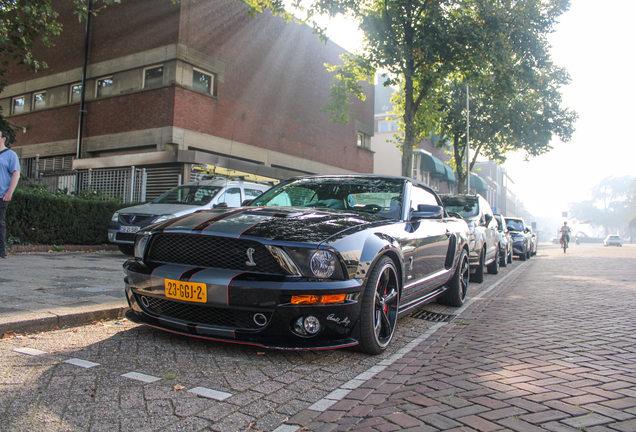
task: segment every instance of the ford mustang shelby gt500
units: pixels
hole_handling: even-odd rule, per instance
[[[214,340],[251,344],[268,348],[305,350],[354,346],[362,352],[377,354],[383,352],[392,341],[398,317],[433,300],[452,306],[462,306],[466,296],[469,273],[468,227],[465,221],[448,215],[434,191],[417,181],[399,177],[367,175],[331,175],[295,178],[282,182],[243,207],[207,210],[148,226],[136,235],[135,257],[124,264],[126,293],[130,308],[127,317],[133,321],[180,334]]]

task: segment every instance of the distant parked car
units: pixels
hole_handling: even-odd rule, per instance
[[[527,227],[523,218],[515,217],[505,217],[506,225],[513,238],[513,253],[518,256],[523,261],[531,258],[532,254],[532,239],[529,227]]]
[[[487,201],[480,194],[470,195],[441,195],[442,202],[449,213],[459,215],[467,222],[470,229],[470,251],[471,281],[482,283],[484,279],[484,272],[486,267],[489,274],[498,274],[500,265],[499,258],[499,242],[498,225],[491,208]]]
[[[108,227],[108,237],[110,242],[117,244],[121,252],[127,255],[133,255],[135,234],[143,228],[151,224],[175,218],[202,210],[207,210],[218,207],[240,207],[244,201],[254,199],[270,188],[272,185],[239,180],[231,180],[223,178],[215,178],[186,184],[173,188],[154,200],[145,204],[122,209],[114,213]]]
[[[535,256],[537,254],[538,244],[538,237],[536,233],[531,226],[528,226],[531,238],[531,256]]]
[[[500,244],[500,267],[506,267],[508,263],[513,263],[513,240],[505,224],[503,216],[499,214],[495,214],[494,216],[497,221],[498,225],[499,238]]]
[[[280,183],[246,206],[236,209],[219,208],[203,211],[155,224],[136,234],[135,257],[125,262],[125,289],[130,308],[126,316],[133,321],[186,336],[273,348],[298,350],[355,347],[364,353],[379,354],[391,344],[400,315],[411,312],[433,300],[454,307],[462,306],[466,298],[469,276],[468,225],[463,219],[449,216],[435,192],[422,183],[402,177],[366,175],[328,175],[293,178]]]
[[[610,246],[614,245],[615,246],[622,247],[622,241],[619,235],[608,235],[604,240],[604,246]]]

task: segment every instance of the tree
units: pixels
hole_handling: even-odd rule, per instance
[[[623,177],[606,177],[591,190],[592,199],[579,203],[575,203],[570,206],[570,212],[572,216],[580,220],[589,220],[591,225],[604,227],[606,235],[613,231],[619,231],[630,224],[630,200],[634,200],[633,196],[634,178],[630,176]]]
[[[412,164],[413,147],[423,138],[439,131],[454,143],[453,158],[461,180],[465,175],[462,162],[466,156],[461,140],[465,130],[466,117],[459,105],[465,84],[474,84],[479,96],[476,106],[480,108],[476,121],[475,148],[500,161],[508,151],[522,149],[532,156],[548,151],[551,137],[555,133],[564,139],[569,139],[576,115],[560,108],[559,86],[567,83],[567,74],[551,64],[546,36],[552,29],[557,19],[569,6],[569,0],[496,1],[492,0],[393,0],[358,2],[347,0],[317,0],[312,12],[333,16],[342,13],[355,18],[364,34],[364,47],[362,53],[345,56],[343,65],[330,67],[336,78],[331,92],[332,102],[324,108],[332,112],[332,121],[345,122],[350,114],[349,93],[360,97],[362,91],[359,82],[374,76],[375,71],[384,70],[383,85],[400,85],[399,112],[402,118],[403,143],[402,174],[409,177]],[[459,126],[463,114],[461,132]]]

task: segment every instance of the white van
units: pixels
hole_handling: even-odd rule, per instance
[[[141,229],[151,224],[178,217],[198,211],[220,207],[240,207],[244,201],[254,199],[273,185],[257,183],[240,180],[229,180],[222,177],[185,184],[171,189],[153,201],[145,204],[122,209],[114,213],[108,226],[108,238],[111,243],[117,244],[121,252],[128,255],[132,255],[134,251],[134,242],[135,234]]]

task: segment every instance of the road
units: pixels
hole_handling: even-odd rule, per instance
[[[176,336],[121,320],[15,337],[0,341],[0,431],[129,431],[133,430],[234,431],[253,430],[291,432],[307,426],[308,430],[348,430],[359,426],[372,430],[395,430],[418,426],[422,430],[526,430],[582,430],[636,431],[636,351],[635,286],[636,247],[604,248],[600,245],[573,246],[565,255],[557,246],[542,245],[537,256],[525,263],[517,260],[495,276],[487,274],[484,284],[471,284],[469,305],[459,310],[432,304],[424,309],[434,313],[459,315],[448,323],[405,317],[400,320],[395,342],[389,351],[375,358],[348,350],[296,352],[274,351]],[[446,416],[443,407],[457,409],[450,401],[432,411],[416,412],[424,407],[406,399],[407,395],[431,398],[426,392],[449,387],[444,370],[458,371],[457,364],[484,358],[504,362],[514,356],[514,364],[524,364],[524,353],[529,353],[527,362],[542,362],[544,378],[535,371],[519,373],[522,368],[503,368],[511,373],[492,376],[494,365],[462,371],[463,379],[482,389],[482,397],[513,408],[501,416],[487,413],[503,409],[488,405],[476,396],[464,398],[456,388],[452,391],[460,406],[480,406],[467,416]],[[553,399],[540,397],[520,408],[501,395],[523,399],[532,385],[531,395],[562,393]],[[426,351],[426,361],[420,359],[406,374],[404,364]],[[551,415],[520,420],[524,416],[550,411]],[[390,379],[382,375],[393,368],[397,370]],[[558,386],[541,392],[539,386]],[[552,365],[561,375],[549,372]]]

